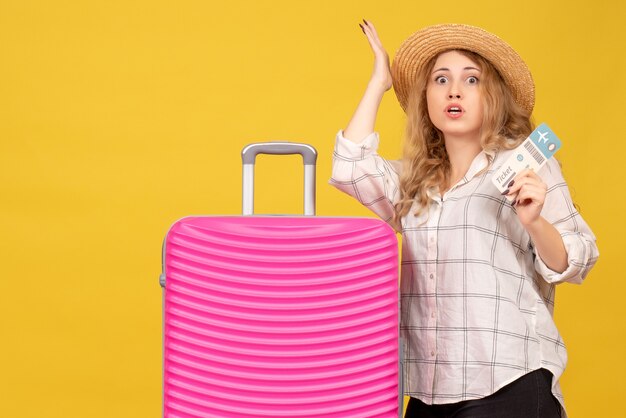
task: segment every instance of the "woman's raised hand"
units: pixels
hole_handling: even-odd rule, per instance
[[[374,127],[377,114],[383,95],[392,87],[392,80],[388,55],[379,39],[373,24],[363,19],[364,24],[360,25],[369,42],[375,57],[374,68],[371,79],[368,83],[366,90],[353,115],[343,132],[345,138],[357,143],[361,142],[364,138],[374,131]]]
[[[374,64],[374,68],[371,79],[371,82],[378,84],[386,91],[392,87],[392,79],[389,61],[389,57],[380,40],[373,24],[370,22],[363,19],[364,24],[359,24],[363,32],[366,36],[374,54],[375,59]]]

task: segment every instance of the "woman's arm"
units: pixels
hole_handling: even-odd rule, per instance
[[[375,57],[373,73],[362,98],[346,128],[344,129],[343,134],[345,138],[357,143],[374,131],[374,125],[378,110],[384,93],[390,89],[392,85],[392,81],[389,63],[389,58],[387,53],[379,39],[376,31],[372,23],[364,20],[365,25],[360,25],[369,42]]]
[[[525,227],[531,238],[538,256],[541,258],[548,268],[558,273],[562,273],[568,268],[568,256],[561,235],[556,228],[545,219],[540,216],[536,221],[525,226]]]
[[[536,255],[535,267],[544,279],[551,283],[565,282],[581,283],[597,260],[598,252],[595,236],[575,208],[557,161],[551,158],[541,172],[541,177],[529,169],[519,172],[509,190],[509,195],[513,198],[518,218],[531,237]]]
[[[380,103],[385,92],[391,88],[392,83],[388,56],[379,40],[373,25],[369,22],[364,21],[366,25],[360,25],[368,40],[375,56],[374,69],[366,90],[346,129],[337,133],[333,155],[333,163],[330,184],[342,191],[352,196],[387,222],[391,222],[394,212],[394,202],[399,194],[398,183],[398,167],[378,155],[377,150],[379,141],[378,135],[374,130],[374,124]]]
[[[517,214],[520,221],[529,234],[537,252],[547,267],[556,272],[561,273],[565,271],[568,265],[567,253],[561,235],[555,227],[542,217],[541,213],[547,192],[547,185],[534,171],[527,169],[518,174],[514,179],[514,184],[510,187],[508,195],[513,196]]]

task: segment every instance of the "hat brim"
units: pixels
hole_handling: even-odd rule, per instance
[[[414,33],[401,44],[396,54],[391,67],[394,90],[402,108],[406,111],[409,93],[412,87],[417,74],[432,58],[445,51],[455,49],[469,50],[478,54],[486,59],[494,66],[510,89],[516,102],[531,115],[534,106],[535,96],[534,82],[528,67],[518,54],[505,42],[497,36],[477,27],[459,24],[444,24],[426,27]]]

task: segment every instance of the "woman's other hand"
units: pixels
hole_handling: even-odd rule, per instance
[[[513,205],[515,206],[518,218],[523,225],[527,227],[539,220],[547,192],[547,186],[539,176],[533,170],[527,169],[522,171],[513,179],[513,183],[509,189],[508,196],[513,198]]]

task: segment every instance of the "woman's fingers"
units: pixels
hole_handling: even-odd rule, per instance
[[[365,19],[359,25],[368,39],[373,50],[376,53],[383,52],[386,56],[386,52],[384,48],[372,23],[367,21]]]
[[[363,24],[359,24],[369,43],[371,47],[375,54],[380,50],[380,46],[372,31],[367,25]]]
[[[376,30],[373,24],[373,23],[370,22],[364,19],[363,20],[363,21],[368,29],[369,28],[374,36],[374,37],[378,42],[380,44],[379,38]]]
[[[372,23],[363,19],[363,23],[358,24],[366,36],[375,57],[372,79],[376,84],[381,86],[386,91],[390,89],[392,85],[392,78],[390,69],[389,58],[387,53],[379,39],[376,31]]]
[[[541,187],[547,190],[547,187],[540,177],[532,170],[526,170],[522,171],[515,177],[511,183],[509,183],[510,187],[502,193],[508,196],[510,196],[517,194],[521,188],[527,185],[536,185]]]
[[[504,195],[515,205],[519,207],[527,206],[533,204],[539,208],[543,205],[547,191],[547,186],[539,176],[532,170],[527,169],[520,172],[509,185],[510,187],[502,193]]]
[[[516,212],[519,219],[523,225],[528,225],[538,219],[541,213],[547,192],[547,186],[540,177],[533,170],[527,169],[518,174],[509,185],[509,188],[506,192],[507,198],[512,199],[512,203],[516,208]]]
[[[545,198],[545,190],[541,186],[537,185],[525,185],[515,197],[515,204],[520,205],[526,205],[534,202],[539,205],[543,205]]]

